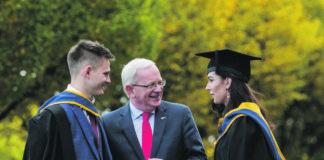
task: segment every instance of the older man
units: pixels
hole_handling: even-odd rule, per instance
[[[186,105],[167,102],[162,100],[163,88],[166,83],[162,78],[158,69],[154,62],[150,60],[137,58],[131,61],[123,68],[122,75],[122,81],[124,90],[131,101],[125,106],[107,114],[103,115],[102,122],[107,135],[109,145],[114,159],[121,160],[147,160],[151,158],[169,160],[180,160],[197,159],[202,160],[207,159],[201,138],[190,110]]]

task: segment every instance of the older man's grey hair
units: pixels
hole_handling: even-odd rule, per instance
[[[138,69],[146,68],[152,66],[156,66],[156,64],[152,61],[147,59],[141,58],[135,58],[126,64],[123,68],[121,76],[122,80],[123,87],[124,91],[128,97],[130,97],[129,96],[126,90],[125,86],[128,85],[135,84],[138,80],[135,76]]]

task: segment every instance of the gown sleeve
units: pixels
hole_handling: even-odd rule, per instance
[[[269,146],[267,143],[265,136],[262,131],[258,124],[251,118],[247,116],[243,116],[236,119],[225,134],[221,138],[217,144],[215,150],[214,159],[217,160],[273,160],[274,158],[272,154]]]
[[[28,135],[25,147],[23,158],[23,160],[44,160],[59,159],[63,159],[62,155],[60,151],[60,142],[58,139],[58,131],[56,123],[55,118],[49,111],[45,110],[42,113],[35,116],[29,119]]]

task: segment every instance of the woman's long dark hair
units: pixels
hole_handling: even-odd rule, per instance
[[[219,72],[218,75],[222,77],[222,79],[226,79],[227,77],[232,79],[231,85],[229,89],[230,94],[230,98],[228,103],[226,107],[224,104],[219,104],[217,105],[213,104],[213,108],[220,116],[222,118],[230,111],[236,108],[238,108],[241,103],[246,102],[252,102],[258,105],[264,118],[267,122],[271,130],[274,129],[274,126],[270,120],[269,116],[267,114],[266,110],[260,104],[254,94],[255,93],[257,93],[249,87],[245,82],[238,78],[233,74],[228,72]],[[218,127],[218,132],[220,133],[222,129],[222,122]]]

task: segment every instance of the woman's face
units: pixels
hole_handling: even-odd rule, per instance
[[[216,74],[215,71],[213,71],[208,73],[208,83],[206,87],[206,90],[209,91],[212,96],[214,104],[222,104],[227,105],[228,101],[227,96],[227,90],[229,87],[230,86],[228,82],[228,78],[224,79],[222,79],[222,77]]]

